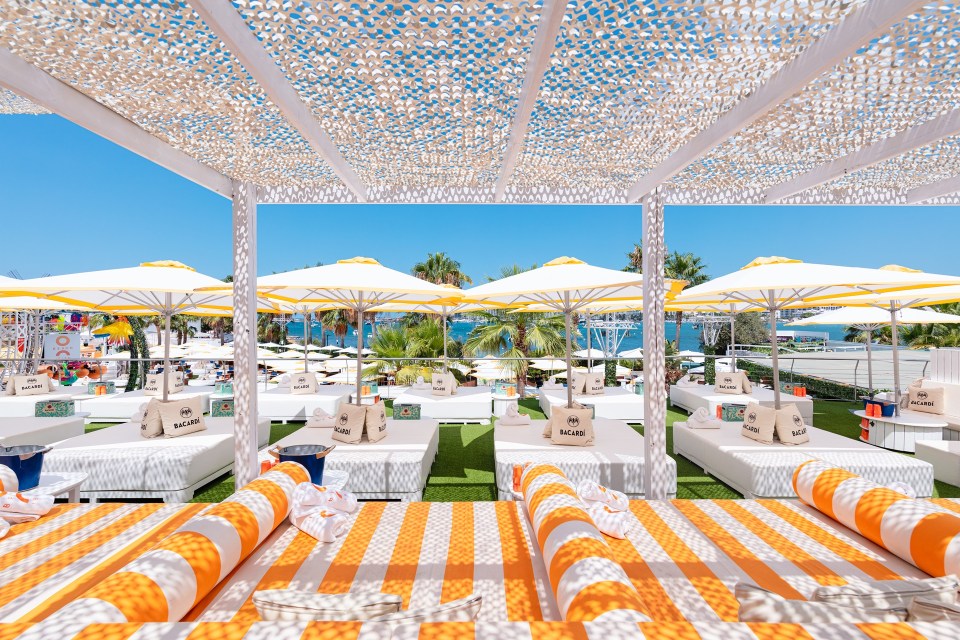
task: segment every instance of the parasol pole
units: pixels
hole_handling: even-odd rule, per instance
[[[866,349],[868,357],[868,396],[872,399],[874,395],[873,384],[872,353],[872,336],[875,325],[865,325],[861,327],[867,331]]]
[[[165,404],[168,400],[168,377],[170,373],[170,342],[171,326],[172,304],[172,293],[165,293],[164,308],[164,322],[165,326],[164,333],[164,366],[162,378],[162,399]]]
[[[572,408],[572,378],[571,355],[571,320],[570,297],[569,292],[564,292],[564,306],[565,326],[566,350],[565,354],[567,378],[567,408]]]
[[[776,314],[775,295],[773,290],[768,290],[769,299],[767,308],[770,314],[770,333],[772,352],[773,381],[775,402],[775,408],[779,410],[781,408],[778,353]]]
[[[894,396],[895,403],[894,416],[900,416],[900,403],[901,395],[899,369],[898,341],[898,330],[896,312],[896,308],[892,300],[890,304],[891,330],[891,340],[893,355]]]
[[[305,373],[309,373],[308,356],[309,352],[308,347],[311,340],[311,323],[308,317],[308,313],[305,308],[302,311],[303,315],[304,329],[304,367]]]
[[[358,315],[357,319],[358,337],[357,370],[356,379],[356,390],[357,406],[361,406],[362,400],[361,396],[362,378],[361,373],[362,369],[363,335],[363,292],[359,292],[356,310]],[[349,373],[349,367],[346,372]]]
[[[736,359],[735,336],[735,311],[734,313],[735,304],[730,304],[730,338],[731,358],[730,369],[731,373],[736,371]]]
[[[586,340],[588,356],[588,371],[592,370],[592,361],[591,338],[591,321],[590,323],[591,315],[588,309],[586,312],[586,326],[587,340]]]
[[[447,317],[446,306],[441,306],[442,311],[441,315],[443,324],[443,373],[447,373],[448,369],[447,364]]]

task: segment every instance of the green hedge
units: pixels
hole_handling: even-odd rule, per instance
[[[781,380],[805,385],[809,394],[821,399],[834,399],[850,401],[855,401],[858,396],[867,394],[867,389],[825,379],[795,373],[785,377],[781,370]],[[749,373],[751,378],[756,379],[763,377],[772,377],[773,373],[772,368],[742,359],[738,359],[738,366]]]

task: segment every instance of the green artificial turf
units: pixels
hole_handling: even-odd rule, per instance
[[[496,499],[493,448],[493,429],[491,423],[479,424],[440,424],[439,451],[428,479],[423,498],[427,501],[483,501]],[[718,480],[705,474],[699,467],[684,458],[676,456],[673,451],[673,422],[687,418],[686,412],[668,407],[667,418],[667,453],[676,459],[678,476],[677,497],[683,499],[709,499],[740,498],[740,494]],[[855,403],[814,400],[814,423],[817,427],[851,438],[858,438],[860,433],[859,420],[848,411],[861,406]],[[228,476],[204,486],[196,494],[192,502],[220,502],[234,491],[233,476]],[[301,427],[302,423],[273,423],[271,427],[270,444],[274,443]],[[545,419],[535,398],[519,400],[520,413],[529,414],[534,419]],[[939,481],[935,482],[935,497],[960,498],[960,488]],[[106,423],[87,424],[87,432],[112,425]],[[385,400],[388,415],[392,415],[392,400]],[[641,425],[632,425],[638,432],[643,433]]]

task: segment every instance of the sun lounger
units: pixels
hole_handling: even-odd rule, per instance
[[[258,414],[274,421],[305,420],[310,417],[317,408],[324,410],[327,414],[335,415],[339,409],[341,403],[349,401],[350,394],[356,389],[349,385],[319,385],[316,393],[310,394],[291,394],[287,388],[274,388],[258,393]]]
[[[233,418],[206,418],[207,430],[174,438],[141,438],[139,423],[123,423],[58,442],[44,460],[44,472],[81,472],[89,474],[81,489],[81,497],[93,500],[104,498],[160,498],[168,502],[184,502],[193,498],[194,490],[232,470],[234,458]],[[260,417],[257,427],[258,443],[261,448],[269,442],[270,422]]]
[[[56,400],[69,400],[75,398],[75,392],[64,392],[65,387],[58,387],[57,391],[44,394],[21,396],[13,395],[9,396],[5,395],[0,395],[0,418],[33,417],[35,414],[35,407],[38,402],[44,402]]]
[[[84,434],[84,419],[81,415],[68,417],[0,417],[0,446],[33,445],[45,445]]]
[[[642,395],[637,395],[633,392],[623,387],[605,387],[603,395],[580,395],[574,396],[574,400],[582,404],[595,406],[595,417],[634,422],[642,422],[644,415],[644,400]],[[566,389],[553,389],[547,390],[539,389],[539,402],[541,409],[546,416],[550,418],[552,406],[564,406],[567,401]]]
[[[495,475],[499,499],[513,499],[512,483],[514,466],[532,462],[548,462],[562,469],[574,483],[584,480],[593,480],[625,493],[630,497],[639,498],[644,496],[644,441],[642,436],[624,422],[597,417],[594,421],[595,442],[593,446],[585,447],[556,445],[542,435],[546,421],[532,421],[531,426],[502,426],[495,422],[494,433]],[[667,462],[671,476],[670,495],[676,494],[676,463],[669,458]]]
[[[277,442],[275,446],[281,447],[302,444],[336,445],[336,449],[326,457],[325,468],[345,471],[349,474],[348,489],[362,499],[373,500],[386,500],[419,501],[438,449],[439,441],[439,426],[436,420],[388,420],[387,436],[376,443],[368,443],[365,437],[360,444],[348,444],[336,441],[332,437],[333,429],[304,427]],[[261,451],[261,459],[266,460],[269,454]]]
[[[137,412],[140,406],[147,403],[154,396],[144,396],[142,389],[128,392],[122,392],[101,396],[73,396],[77,401],[77,411],[88,412],[87,422],[126,422]],[[179,400],[188,398],[192,396],[200,396],[202,400],[201,405],[204,412],[209,411],[209,397],[214,391],[214,386],[186,386],[184,390],[169,397]]]
[[[910,484],[920,497],[930,497],[933,490],[933,468],[931,464],[817,428],[809,427],[810,443],[788,446],[777,443],[765,445],[741,436],[741,423],[724,423],[720,429],[690,429],[685,422],[674,423],[674,451],[701,467],[708,473],[721,480],[748,498],[787,498],[795,496],[791,483],[794,471],[799,464],[811,458],[817,458],[842,467],[884,485],[899,481]]]
[[[755,402],[763,406],[775,406],[774,394],[773,390],[754,385],[752,394],[724,394],[715,392],[713,385],[699,385],[685,386],[671,385],[669,393],[671,405],[681,408],[692,414],[699,408],[704,408],[712,416],[716,415],[716,408],[724,403],[741,404],[745,405],[751,402]],[[799,397],[781,393],[781,406],[788,404],[796,404],[805,422],[808,426],[813,424],[813,400],[809,397]]]
[[[416,404],[421,406],[421,417],[434,419],[443,422],[486,422],[490,419],[492,410],[492,395],[488,386],[477,387],[458,387],[454,396],[434,396],[431,389],[408,389],[395,398],[394,404]]]

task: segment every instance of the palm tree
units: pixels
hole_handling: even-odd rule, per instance
[[[177,337],[177,344],[184,344],[188,337],[193,337],[197,331],[189,323],[196,319],[196,316],[182,314],[178,314],[171,317],[171,331],[175,333]]]
[[[342,309],[335,309],[323,312],[321,322],[323,326],[333,331],[338,341],[340,347],[345,347],[345,338],[352,324],[349,311]]]
[[[465,283],[472,284],[472,279],[462,272],[460,263],[442,252],[428,253],[426,261],[415,264],[411,270],[413,276],[437,284],[448,284],[460,287]]]
[[[642,273],[643,270],[642,265],[643,257],[642,244],[638,243],[635,243],[633,249],[626,254],[628,261],[627,265],[621,270],[628,272]]]
[[[675,251],[667,257],[664,263],[664,277],[688,281],[688,286],[695,286],[706,282],[709,278],[706,272],[706,265],[700,257],[690,253],[680,253]],[[674,345],[679,350],[683,311],[675,311],[675,338]]]
[[[286,342],[286,327],[279,322],[276,314],[264,313],[257,313],[257,339],[261,342],[276,342],[282,344]]]

